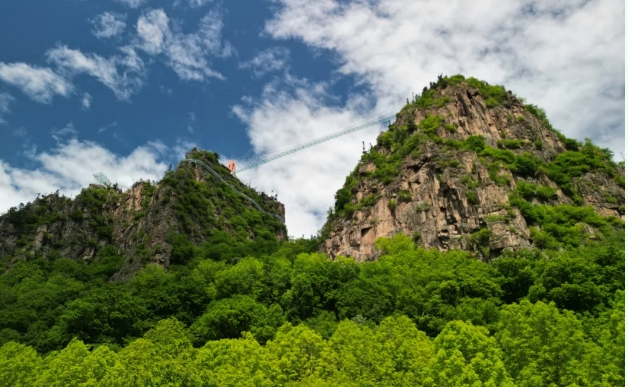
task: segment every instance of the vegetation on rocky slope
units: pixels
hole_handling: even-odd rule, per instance
[[[368,152],[337,195],[327,226],[316,239],[281,240],[286,229],[273,218],[261,215],[227,187],[200,176],[190,164],[168,172],[158,186],[143,182],[134,198],[112,188],[94,187],[84,190],[74,202],[55,194],[12,210],[0,220],[17,248],[0,258],[0,385],[5,386],[383,386],[624,386],[624,332],[625,250],[624,221],[585,205],[593,194],[614,209],[625,199],[616,191],[608,190],[602,195],[587,184],[593,181],[623,183],[623,166],[613,162],[611,153],[588,142],[569,140],[550,130],[560,141],[562,152],[548,151],[545,141],[504,137],[492,142],[481,136],[459,136],[452,118],[428,113],[452,102],[439,91],[465,83],[480,93],[488,110],[519,102],[503,88],[461,76],[443,77],[403,109],[396,124],[378,138],[378,147]],[[333,221],[344,220],[385,200],[386,212],[412,205],[412,211],[422,216],[435,209],[430,201],[413,202],[411,188],[399,190],[390,198],[384,190],[399,179],[402,170],[428,153],[440,156],[434,162],[443,180],[454,177],[461,190],[460,200],[474,207],[484,199],[481,190],[487,184],[509,191],[501,208],[483,217],[484,226],[465,236],[471,251],[424,249],[420,233],[376,239],[379,260],[360,263],[348,256],[331,259],[318,251]],[[488,249],[493,224],[512,226],[519,216],[529,228],[533,247],[501,252],[491,259],[478,260],[474,253]],[[236,185],[270,211],[281,211],[278,203],[233,180]],[[90,246],[95,253],[87,260],[68,256],[69,246]],[[382,190],[355,197],[358,185],[375,181]],[[130,262],[136,262],[125,281],[109,280]],[[528,104],[525,111],[548,127],[543,111]],[[215,164],[215,153],[195,151],[189,155]],[[169,246],[168,263],[150,260]],[[485,175],[463,169],[470,159]],[[524,129],[527,119],[507,118]],[[418,125],[409,118],[423,113]],[[230,179],[225,168],[217,172]]]
[[[370,210],[380,199],[387,200],[388,207],[393,215],[399,201],[417,201],[413,193],[404,188],[414,182],[410,168],[420,163],[429,165],[425,170],[448,187],[465,187],[463,194],[468,205],[481,208],[483,204],[478,198],[478,189],[496,185],[509,192],[508,199],[502,204],[506,213],[492,216],[502,216],[504,223],[518,216],[511,209],[518,209],[527,224],[530,241],[540,247],[554,249],[606,235],[613,229],[623,229],[624,223],[616,216],[624,214],[624,165],[613,161],[612,152],[594,145],[588,138],[583,143],[567,138],[551,126],[543,110],[516,97],[501,86],[492,86],[476,79],[457,76],[442,77],[404,107],[388,130],[377,138],[377,145],[364,154],[359,164],[347,178],[344,185],[335,195],[335,204],[322,231],[322,241],[329,241],[333,229],[348,235],[357,231],[347,231],[349,222],[362,230],[370,225],[359,225],[360,219],[368,218]],[[502,109],[492,117],[502,136],[490,145],[484,135],[464,135],[467,125],[479,124],[479,130],[491,135],[490,122],[484,122],[478,114],[488,116],[491,110]],[[476,113],[472,113],[461,95],[469,96]],[[502,128],[521,134],[519,138],[507,137]],[[614,216],[599,214],[604,207],[613,208]],[[462,163],[464,158],[471,160],[472,170]],[[550,145],[547,139],[550,133],[557,140]],[[483,170],[488,172],[489,180],[481,180]],[[601,201],[591,203],[591,197],[602,197]],[[473,99],[473,93],[479,93],[479,100]],[[461,105],[459,113],[454,103]],[[390,200],[381,194],[388,192]],[[407,210],[401,217],[409,217]],[[417,206],[423,206],[426,202],[421,201]],[[477,217],[477,214],[460,215]],[[515,117],[513,111],[521,112]]]

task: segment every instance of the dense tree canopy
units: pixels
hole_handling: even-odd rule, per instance
[[[272,254],[261,253],[241,260],[207,258],[208,246],[192,247],[186,265],[172,265],[169,270],[149,264],[127,283],[106,283],[100,269],[61,258],[18,262],[0,276],[0,385],[13,386],[276,386],[618,386],[624,384],[624,237],[618,233],[598,243],[556,251],[528,250],[507,254],[487,264],[459,251],[441,252],[417,248],[410,238],[401,235],[376,242],[383,254],[378,261],[361,263],[341,257],[333,261],[311,250],[315,245],[304,240],[286,242]]]

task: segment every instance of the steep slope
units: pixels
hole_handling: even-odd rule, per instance
[[[624,225],[624,167],[613,162],[611,152],[597,147],[588,140],[583,144],[566,138],[551,126],[542,109],[525,103],[501,87],[458,75],[440,79],[399,112],[395,122],[377,138],[377,145],[364,154],[359,164],[346,180],[344,187],[337,192],[335,206],[322,230],[323,250],[332,258],[340,255],[351,256],[360,261],[376,259],[378,254],[374,249],[375,238],[402,233],[411,236],[421,246],[428,248],[469,250],[485,260],[503,251],[529,247],[557,248],[591,238],[601,238]]]
[[[281,240],[286,238],[285,226],[276,218],[262,213],[240,195],[196,164],[180,163],[176,170],[167,172],[164,179],[155,185],[140,181],[124,192],[116,187],[93,185],[83,190],[74,200],[54,194],[39,198],[19,208],[13,208],[0,218],[0,258],[7,266],[18,260],[39,256],[50,258],[61,257],[87,261],[95,260],[101,255],[118,255],[124,258],[124,264],[115,275],[114,279],[124,279],[150,261],[167,267],[173,261],[180,263],[189,257],[185,246],[207,243],[229,243],[231,251],[239,249],[244,257],[247,244]],[[245,193],[266,211],[284,217],[284,206],[273,198],[248,188],[229,173],[225,167],[218,163],[216,154],[193,149],[185,157],[201,160],[241,192]]]

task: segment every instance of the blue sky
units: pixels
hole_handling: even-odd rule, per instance
[[[141,178],[159,179],[169,164],[177,162],[185,151],[195,145],[238,161],[289,147],[355,125],[376,114],[398,108],[413,92],[419,91],[439,74],[461,73],[501,84],[546,109],[551,121],[568,136],[580,139],[588,137],[618,153],[624,149],[625,103],[625,70],[624,3],[620,0],[457,1],[407,0],[338,1],[274,0],[270,1],[214,0],[28,0],[0,3],[0,37],[0,59],[0,211],[58,189],[70,196],[94,180],[92,174],[102,172],[124,187]],[[275,192],[286,205],[290,235],[316,234],[335,193],[358,160],[363,142],[373,142],[379,128],[374,127],[239,175],[243,181],[269,193]]]
[[[3,116],[8,122],[3,131],[19,135],[6,137],[0,146],[1,157],[17,167],[29,162],[20,148],[34,145],[40,150],[51,148],[56,144],[51,132],[53,128],[62,129],[71,123],[79,139],[96,141],[112,151],[123,154],[131,151],[139,144],[158,139],[167,145],[182,141],[192,142],[231,157],[243,156],[250,150],[245,124],[230,110],[244,95],[258,95],[276,72],[290,62],[294,76],[305,76],[314,81],[328,79],[333,69],[328,53],[313,52],[303,45],[288,41],[278,42],[270,37],[261,35],[266,20],[271,17],[269,3],[237,0],[226,2],[195,2],[150,1],[136,8],[129,7],[127,3],[111,1],[28,1],[3,3],[0,7],[0,34],[13,38],[0,40],[1,61],[5,63],[23,62],[33,66],[48,67],[51,63],[46,54],[61,47],[107,58],[120,54],[118,50],[136,38],[137,19],[153,10],[163,11],[170,21],[170,26],[177,22],[181,34],[197,34],[200,20],[209,13],[217,14],[213,24],[224,24],[211,38],[228,54],[207,54],[207,68],[221,75],[205,75],[199,80],[177,73],[157,56],[153,57],[136,48],[136,53],[144,63],[144,72],[130,73],[142,85],[122,87],[128,96],[117,95],[112,89],[85,73],[72,76],[74,91],[65,95],[52,95],[47,105],[34,101],[13,85],[1,84],[0,89],[15,98],[9,105],[12,114]],[[281,64],[247,64],[261,54],[267,53],[269,60],[285,61]],[[112,28],[112,20],[119,22],[109,34],[93,32],[104,28]],[[337,94],[342,95],[351,84],[344,82]],[[84,98],[89,104],[89,109],[83,106]],[[103,21],[109,21],[106,27],[101,26]],[[119,73],[125,70],[118,66]]]

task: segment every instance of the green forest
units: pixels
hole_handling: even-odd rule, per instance
[[[184,238],[176,238],[176,252],[187,256],[186,265],[173,265],[167,270],[150,263],[125,284],[106,281],[122,262],[113,249],[101,250],[99,259],[88,266],[65,258],[20,261],[0,276],[0,386],[624,386],[624,241],[623,230],[600,241],[556,251],[520,250],[486,264],[461,251],[441,252],[417,248],[411,239],[402,235],[376,241],[383,254],[376,262],[358,263],[348,257],[332,261],[315,250],[317,241],[300,239],[277,244],[272,255],[265,252],[242,259],[224,254],[216,259],[211,243],[195,248]]]

